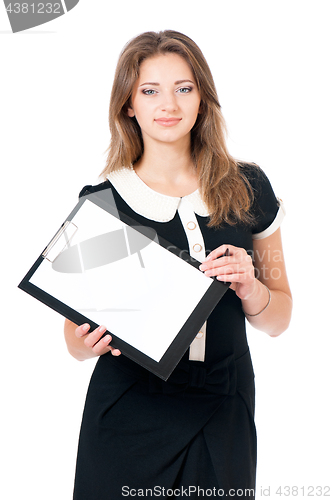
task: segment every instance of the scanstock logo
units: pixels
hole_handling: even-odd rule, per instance
[[[79,0],[65,0],[40,2],[31,0],[28,2],[21,1],[11,2],[7,0],[4,0],[5,7],[7,12],[13,33],[25,30],[48,22],[66,13],[73,8],[79,3]]]

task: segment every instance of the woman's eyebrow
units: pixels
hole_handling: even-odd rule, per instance
[[[158,86],[161,85],[157,82],[145,82],[138,86],[140,87],[146,85]],[[181,84],[186,82],[190,82],[190,83],[194,84],[194,82],[188,79],[183,79],[185,80],[179,80],[173,83],[176,85]]]
[[[189,82],[193,84],[195,83],[189,79],[185,79],[183,80],[179,80],[175,82],[175,85],[181,84],[187,82]]]
[[[139,86],[150,85],[156,86],[160,85],[159,83],[155,82],[146,82],[138,86],[141,87]]]

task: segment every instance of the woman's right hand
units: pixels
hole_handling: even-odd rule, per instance
[[[111,351],[113,356],[120,356],[121,351],[109,345],[112,339],[111,335],[108,334],[104,337],[102,337],[106,330],[106,327],[102,325],[90,332],[90,325],[86,323],[79,326],[66,319],[64,331],[68,350],[72,356],[79,360],[83,360],[102,355]]]
[[[111,335],[107,334],[106,336],[102,337],[106,330],[106,327],[102,325],[96,329],[89,333],[90,328],[89,324],[85,323],[85,324],[78,326],[75,331],[75,335],[79,338],[82,338],[86,347],[90,348],[96,356],[100,356],[110,351],[112,352],[112,355],[117,356],[121,354],[121,350],[116,349],[109,345],[112,339]]]

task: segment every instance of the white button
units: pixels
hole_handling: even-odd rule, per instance
[[[193,221],[189,221],[187,224],[187,228],[190,230],[194,230],[196,227],[196,223]]]
[[[197,340],[198,339],[202,338],[204,334],[202,334],[204,333],[200,331],[196,336]]]
[[[196,252],[200,252],[202,250],[202,246],[200,244],[196,243],[193,247],[193,250]]]

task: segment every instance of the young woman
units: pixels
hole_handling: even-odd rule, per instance
[[[162,237],[202,262],[201,271],[233,284],[216,307],[167,382],[162,381],[109,346],[110,336],[102,337],[105,327],[90,331],[90,325],[77,326],[69,321],[65,322],[65,336],[69,351],[78,360],[99,356],[88,390],[80,437],[74,495],[75,500],[109,500],[129,496],[200,497],[211,494],[242,498],[247,490],[246,497],[254,498],[256,462],[256,437],[254,419],[254,376],[246,337],[245,320],[272,336],[277,336],[287,328],[290,320],[292,301],[286,274],[279,226],[283,215],[282,203],[275,196],[267,177],[257,165],[238,162],[228,154],[225,142],[225,127],[211,72],[199,48],[189,37],[174,31],[144,33],[129,42],[120,56],[115,76],[110,105],[111,142],[102,185],[85,187],[82,192],[110,189],[119,210],[136,220],[138,224],[154,228]],[[178,384],[180,371],[182,383]]]

